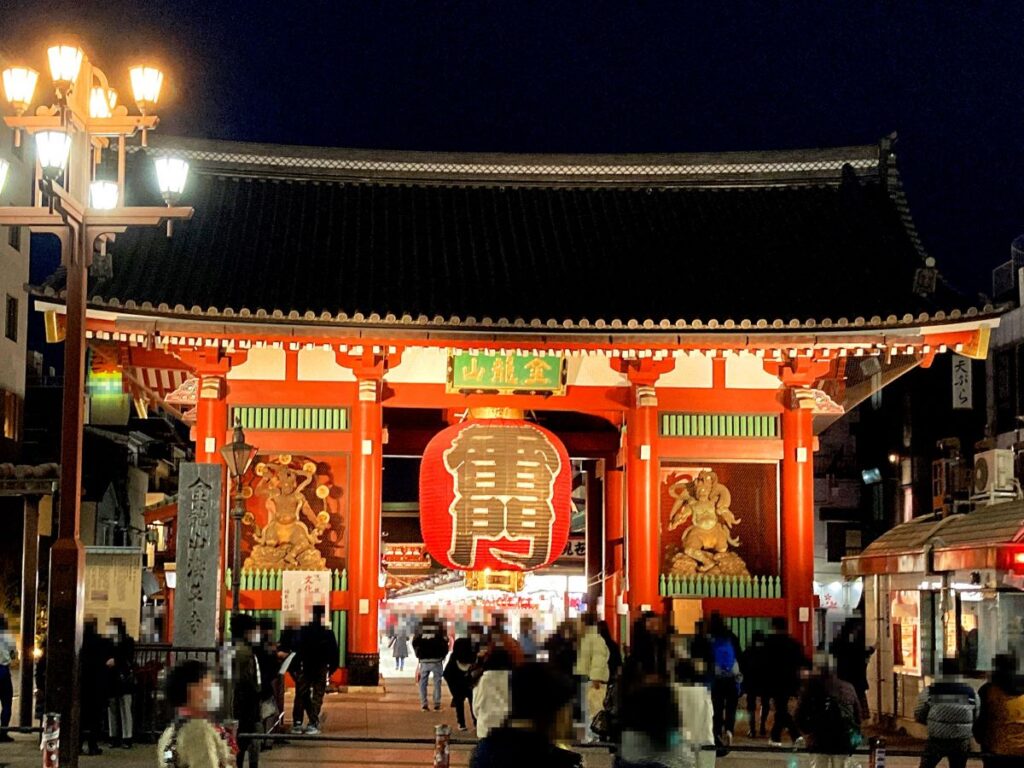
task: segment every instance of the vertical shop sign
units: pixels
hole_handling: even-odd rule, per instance
[[[952,357],[952,408],[957,409],[963,409],[968,410],[973,408],[972,385],[972,372],[971,359],[955,353]]]

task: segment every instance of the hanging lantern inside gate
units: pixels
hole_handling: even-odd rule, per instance
[[[495,570],[531,571],[554,562],[562,553],[568,538],[571,510],[571,469],[568,453],[559,439],[550,431],[522,419],[521,413],[502,409],[501,418],[474,418],[441,431],[429,442],[423,457],[420,475],[420,524],[424,542],[431,555],[446,568],[471,571]]]

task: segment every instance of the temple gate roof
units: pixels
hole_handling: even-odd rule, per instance
[[[750,153],[591,156],[491,155],[359,151],[202,141],[156,136],[130,162],[129,203],[159,204],[151,167],[140,155],[170,154],[189,158],[193,169],[181,204],[195,206],[194,219],[176,224],[171,239],[159,228],[133,228],[111,244],[109,268],[95,270],[90,286],[90,306],[175,316],[296,323],[505,330],[556,329],[564,333],[599,330],[711,332],[733,329],[793,331],[915,327],[995,314],[991,306],[978,307],[947,287],[920,243],[903,194],[890,141],[862,147]],[[58,297],[63,282],[59,274],[36,293]]]

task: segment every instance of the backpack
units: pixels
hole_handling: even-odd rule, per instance
[[[730,637],[726,636],[714,637],[712,641],[712,653],[716,677],[730,677],[735,675],[737,661],[735,649]]]

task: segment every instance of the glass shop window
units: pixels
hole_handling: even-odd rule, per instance
[[[956,644],[964,674],[983,674],[992,670],[994,656],[1012,651],[1020,659],[1024,653],[1024,593],[998,592],[992,595],[981,592],[962,591],[958,593],[959,615]],[[952,644],[947,641],[947,649]]]

